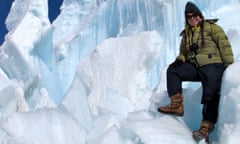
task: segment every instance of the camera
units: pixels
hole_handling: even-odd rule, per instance
[[[189,47],[190,51],[192,51],[196,53],[196,52],[199,47],[197,43],[195,43],[190,46]]]

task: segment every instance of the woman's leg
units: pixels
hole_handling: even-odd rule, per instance
[[[212,64],[205,66],[200,69],[200,74],[202,81],[203,92],[202,101],[201,101],[203,105],[202,113],[203,115],[203,120],[207,120],[212,122],[214,125],[217,121],[218,115],[218,110],[220,95],[220,90],[223,72],[224,72],[224,68],[222,64]]]
[[[189,63],[183,63],[182,65],[176,68],[168,67],[167,72],[167,88],[169,96],[175,95],[177,93],[182,93],[182,81],[200,81],[197,70],[197,68],[193,65]]]

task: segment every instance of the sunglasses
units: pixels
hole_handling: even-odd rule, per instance
[[[186,14],[186,18],[189,19],[195,18],[200,15],[198,14],[193,14],[195,13],[187,15]]]

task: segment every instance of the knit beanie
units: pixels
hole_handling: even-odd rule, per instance
[[[192,13],[197,14],[201,17],[203,17],[201,12],[197,6],[193,3],[191,2],[187,2],[186,6],[185,7],[185,15],[186,17],[187,13]]]

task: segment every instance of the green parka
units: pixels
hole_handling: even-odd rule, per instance
[[[223,63],[225,67],[232,63],[233,63],[233,55],[232,51],[231,46],[226,35],[222,28],[215,24],[217,20],[218,19],[213,19],[215,20],[203,20],[199,26],[195,28],[194,29],[187,25],[186,26],[184,30],[181,34],[182,38],[180,46],[180,53],[177,59],[182,61],[185,62],[187,61],[196,65],[197,66],[202,66],[207,64],[216,63]],[[190,47],[195,44],[199,47],[194,51],[190,51]]]

